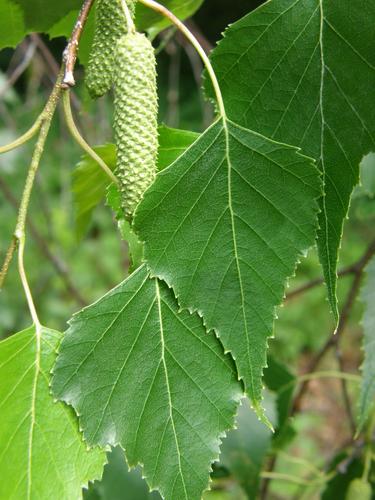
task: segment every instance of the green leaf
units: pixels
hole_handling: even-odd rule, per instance
[[[156,492],[150,493],[146,483],[142,477],[140,468],[129,470],[125,460],[123,450],[119,447],[112,450],[108,455],[108,462],[104,469],[102,480],[91,484],[88,491],[84,493],[84,500],[160,500],[160,495]]]
[[[230,121],[217,121],[170,167],[159,174],[136,211],[135,228],[145,245],[145,257],[153,273],[173,288],[182,308],[200,312],[208,330],[215,330],[226,350],[231,352],[254,408],[261,417],[262,370],[266,363],[267,337],[272,334],[275,307],[283,300],[286,279],[293,274],[299,257],[313,244],[316,230],[317,198],[320,194],[320,184],[317,170],[308,158],[302,156],[292,147],[274,142],[241,127]]]
[[[14,4],[11,0],[0,0],[0,49],[7,47],[15,47],[25,35],[25,30],[22,10],[19,6]]]
[[[162,170],[173,163],[200,135],[196,132],[172,128],[162,125],[159,128],[159,142],[158,161],[157,170]]]
[[[22,9],[24,14],[25,24],[28,32],[33,31],[42,32],[46,31],[55,23],[70,11],[74,9],[79,9],[82,5],[82,0],[65,0],[62,2],[47,0],[12,0],[14,4],[19,5]]]
[[[336,321],[338,316],[336,294],[336,268],[343,223],[347,214],[351,192],[358,181],[358,169],[362,156],[375,148],[375,109],[370,89],[375,87],[375,31],[373,25],[375,14],[375,2],[356,3],[351,0],[332,1],[324,0],[271,0],[233,25],[225,32],[225,36],[210,56],[221,87],[229,118],[240,124],[281,142],[300,146],[305,154],[315,158],[323,175],[325,194],[321,201],[320,228],[318,235],[319,253],[328,289],[329,299]]]
[[[362,368],[363,379],[362,383],[359,410],[359,428],[361,429],[375,408],[375,315],[374,311],[375,297],[375,256],[366,267],[366,283],[362,292],[362,298],[365,308],[363,319],[364,339],[363,343],[364,361]]]
[[[145,6],[140,2],[138,2],[136,8],[136,14],[135,18],[137,29],[140,31],[148,31],[152,36],[156,36],[161,31],[172,23],[168,19]],[[159,2],[181,20],[183,20],[193,15],[199,8],[202,4],[204,0],[164,0]]]
[[[361,477],[363,473],[363,464],[361,458],[358,457],[356,453],[352,453],[355,451],[350,449],[351,453],[341,451],[333,458],[332,462],[329,466],[328,473],[335,471],[336,473],[327,483],[321,494],[321,500],[330,500],[345,499],[351,482],[353,479]],[[359,498],[356,500],[363,500]]]
[[[77,235],[81,235],[85,232],[90,221],[93,209],[105,198],[106,191],[111,182],[109,178],[98,165],[90,156],[84,155],[79,163],[73,173],[72,186],[76,211],[76,231]],[[111,170],[115,170],[116,160],[116,149],[114,144],[107,144],[106,145],[94,147],[95,152],[104,160]]]
[[[84,155],[79,163],[73,174],[72,186],[76,209],[76,231],[79,236],[83,235],[87,229],[91,218],[93,209],[105,198],[106,192],[110,182],[107,176],[90,156]],[[157,166],[158,170],[162,170],[174,161],[192,144],[199,134],[189,131],[170,128],[163,125],[159,127],[159,141],[158,162]],[[95,152],[106,162],[113,172],[116,167],[116,149],[113,143],[94,147]],[[114,210],[114,205],[117,197],[115,189],[111,189],[111,197],[115,199],[109,203]]]
[[[375,198],[375,153],[370,153],[364,157],[360,165],[360,174],[361,188],[364,193],[371,198]]]
[[[271,438],[272,432],[258,420],[251,408],[246,399],[240,407],[236,421],[236,429],[232,430],[228,433],[227,438],[223,441],[220,459],[220,464],[227,468],[246,492],[249,499],[257,498],[257,494],[260,480],[260,474],[265,457],[269,450],[271,445]],[[275,407],[273,399],[270,394],[267,394],[265,406],[273,416],[272,420],[275,420]]]
[[[159,489],[164,497],[171,500],[199,500],[209,481],[210,463],[218,457],[220,440],[225,430],[231,428],[241,392],[232,360],[223,354],[222,347],[214,335],[207,335],[199,318],[186,312],[180,312],[172,292],[162,283],[150,278],[146,267],[142,266],[125,281],[94,304],[75,315],[70,323],[70,328],[63,339],[54,372],[53,389],[56,396],[72,405],[80,416],[80,425],[89,444],[122,444],[130,467],[143,463],[143,473],[152,489]]]
[[[290,409],[293,398],[296,380],[296,377],[287,370],[285,366],[280,363],[272,356],[268,356],[267,363],[267,367],[264,371],[264,382],[267,388],[276,394],[276,404],[278,420],[275,434],[273,436],[273,447],[278,449],[283,447],[288,444],[295,434],[294,429],[290,420]]]
[[[0,398],[1,414],[0,437],[0,467],[2,480],[0,482],[0,499],[39,499],[55,498],[73,499],[80,498],[82,486],[87,485],[88,481],[100,477],[105,461],[105,453],[96,449],[89,451],[80,434],[74,413],[63,404],[54,402],[49,390],[50,371],[55,360],[55,351],[62,334],[42,327],[40,342],[37,337],[34,326],[0,342]]]

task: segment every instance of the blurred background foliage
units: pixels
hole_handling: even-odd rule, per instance
[[[361,443],[351,443],[352,430],[346,418],[341,418],[344,411],[340,382],[326,379],[313,381],[298,413],[291,422],[288,416],[295,375],[306,370],[310,361],[327,339],[333,327],[324,287],[320,285],[290,299],[279,309],[274,338],[270,343],[271,361],[264,379],[268,387],[265,404],[277,430],[275,435],[259,423],[245,400],[238,415],[238,429],[230,432],[224,441],[220,462],[214,465],[212,491],[206,494],[205,500],[256,498],[260,484],[266,485],[259,475],[275,450],[280,451],[273,471],[281,477],[270,482],[267,498],[282,499],[318,498],[343,499],[351,478],[360,476],[363,469]],[[46,326],[60,330],[65,330],[67,319],[81,307],[94,301],[126,277],[130,263],[128,244],[120,239],[113,213],[103,202],[94,211],[87,227],[83,229],[77,222],[77,211],[72,188],[73,174],[82,152],[68,134],[60,110],[54,121],[34,190],[28,223],[26,266],[40,316]],[[32,124],[45,102],[54,79],[65,42],[62,38],[52,39],[31,34],[15,50],[7,49],[0,52],[0,145],[9,142],[25,131]],[[155,46],[161,45],[158,60],[160,104],[160,122],[172,127],[200,132],[213,120],[213,108],[203,99],[200,76],[202,68],[199,58],[181,36],[169,28],[156,37]],[[375,159],[370,154],[363,162],[361,187],[356,190],[345,229],[340,258],[340,269],[353,264],[360,258],[374,233],[375,211]],[[14,229],[17,208],[32,150],[32,143],[0,157],[0,256],[4,255]],[[91,486],[84,498],[92,500],[140,500],[161,497],[156,493],[150,494],[138,469],[129,473],[122,451],[116,448],[109,456],[103,479]],[[208,52],[219,39],[226,26],[259,5],[261,0],[207,0],[188,23]],[[89,99],[83,84],[83,67],[77,69],[78,84],[74,90],[73,107],[80,129],[92,146],[112,142],[112,106],[111,95],[94,102]],[[30,319],[14,262],[0,297],[1,324],[0,339],[29,326]],[[361,362],[361,306],[357,303],[340,346],[344,371],[357,373]],[[290,291],[321,276],[316,250],[311,249],[289,284]],[[348,275],[339,280],[339,298],[342,305],[353,276]],[[338,369],[335,356],[327,356],[321,369]],[[348,385],[354,409],[358,391],[355,385]],[[302,478],[300,484],[282,475]],[[14,83],[12,79],[21,66],[22,71]]]

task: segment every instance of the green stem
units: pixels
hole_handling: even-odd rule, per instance
[[[34,150],[27,176],[18,213],[16,226],[12,242],[7,253],[1,274],[2,281],[4,281],[6,273],[18,243],[18,265],[20,277],[27,301],[31,316],[35,324],[37,336],[41,332],[40,325],[28,283],[24,266],[25,231],[26,219],[32,190],[50,127],[61,91],[62,72],[61,70],[58,78],[45,107],[40,117],[40,126],[39,135]]]
[[[292,475],[283,473],[273,472],[261,472],[260,477],[274,480],[278,480],[285,481],[304,486],[310,486],[327,483],[335,474],[335,471],[328,474],[323,474],[319,477],[311,480],[305,479]]]
[[[373,435],[375,428],[375,410],[370,420],[366,434],[366,442],[365,463],[362,477],[363,481],[367,482],[368,481],[371,468],[371,463],[373,459]]]
[[[0,154],[8,152],[17,148],[21,146],[27,142],[37,133],[41,126],[43,118],[43,112],[37,119],[28,131],[11,143],[0,147]]]
[[[72,136],[80,146],[100,167],[111,180],[113,182],[117,185],[119,185],[118,180],[114,174],[111,170],[102,159],[89,145],[84,139],[81,135],[76,126],[74,120],[72,113],[70,101],[70,94],[69,90],[65,90],[63,96],[63,100],[64,112],[68,128]]]
[[[0,290],[2,289],[5,279],[7,275],[8,271],[10,265],[15,251],[17,246],[17,239],[13,236],[5,256],[4,262],[1,269],[0,274]]]
[[[121,0],[121,4],[126,20],[128,32],[133,33],[137,32],[136,31],[136,28],[130,11],[126,0]]]
[[[158,3],[154,0],[138,0],[146,6],[159,13],[170,20],[182,33],[190,42],[196,50],[202,60],[204,65],[206,68],[212,83],[216,97],[220,114],[225,121],[226,117],[226,113],[223,99],[218,81],[215,72],[207,55],[197,39],[185,25],[171,12],[166,8]]]
[[[339,371],[320,371],[302,375],[297,378],[298,383],[303,383],[301,382],[308,381],[317,379],[328,378],[335,378],[352,382],[357,383],[361,383],[361,376],[353,374]]]

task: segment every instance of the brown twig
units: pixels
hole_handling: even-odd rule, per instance
[[[369,261],[375,253],[375,240],[373,240],[368,247],[366,251],[358,262],[352,266],[354,274],[354,279],[341,312],[340,319],[337,328],[332,333],[318,353],[311,362],[308,368],[308,373],[315,371],[323,358],[332,347],[337,346],[343,332],[346,326],[361,285],[364,269]],[[300,410],[301,402],[307,390],[309,382],[305,381],[301,386],[295,398],[292,410],[292,414],[294,414]]]
[[[40,35],[34,33],[30,35],[37,46],[42,56],[43,62],[48,66],[52,73],[52,75],[48,74],[52,83],[54,83],[60,71],[60,67],[48,47],[40,36]],[[71,95],[72,104],[77,111],[78,111],[82,108],[79,100],[76,94],[72,90]]]
[[[285,301],[289,301],[310,290],[324,283],[324,277],[319,277],[308,282],[293,290],[286,295]],[[347,267],[337,272],[338,277],[344,277],[356,273],[357,265],[358,264],[354,264]]]
[[[23,58],[20,62],[15,68],[0,90],[0,100],[9,89],[9,88],[13,86],[28,67],[34,55],[36,47],[35,43],[32,41],[28,46],[25,51]]]
[[[66,89],[75,85],[74,73],[74,69],[77,57],[77,53],[79,45],[80,38],[82,34],[84,26],[87,20],[90,11],[93,4],[94,0],[85,0],[82,7],[80,11],[76,22],[70,39],[64,53],[65,71],[62,83],[62,87]]]
[[[353,307],[362,283],[363,273],[366,266],[375,253],[375,239],[369,245],[361,258],[356,263],[341,271],[338,275],[342,275],[354,274],[354,278],[341,312],[339,323],[337,327],[332,333],[316,356],[312,360],[307,369],[307,373],[314,373],[322,360],[332,347],[335,348],[340,370],[343,371],[343,367],[339,347],[339,341],[346,327]],[[301,385],[295,397],[290,413],[292,417],[301,410],[302,401],[308,389],[310,380],[305,380]],[[346,380],[341,380],[344,402],[353,435],[355,431],[355,424],[351,408],[350,400],[347,389]],[[267,497],[270,480],[265,478],[261,486],[260,499],[265,500]],[[313,287],[323,283],[323,279],[319,279],[301,287],[298,292],[298,295]],[[275,454],[270,457],[267,469],[267,471],[271,471],[275,468],[277,460],[277,455]]]

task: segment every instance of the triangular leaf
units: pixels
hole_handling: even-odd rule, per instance
[[[364,337],[363,345],[364,355],[364,362],[362,367],[363,379],[360,398],[359,419],[359,426],[361,429],[374,409],[375,411],[375,314],[374,310],[375,298],[375,258],[373,258],[368,265],[366,269],[367,280],[362,292],[362,298],[365,308],[363,319]]]
[[[375,2],[354,2],[350,0],[271,0],[230,27],[210,57],[219,80],[229,118],[240,124],[279,141],[299,146],[304,153],[316,159],[323,174],[325,195],[321,202],[320,229],[318,235],[318,248],[327,284],[330,303],[337,320],[336,287],[336,269],[343,222],[348,210],[350,195],[358,179],[359,164],[363,156],[375,147],[375,108],[371,91],[375,86],[375,32],[373,22],[375,15]]]
[[[226,350],[231,351],[254,407],[261,416],[262,369],[266,364],[267,337],[272,334],[275,307],[282,301],[286,279],[293,274],[299,256],[313,244],[316,230],[317,198],[320,194],[320,184],[317,170],[308,158],[302,156],[293,148],[267,139],[228,121],[219,121],[212,126],[170,167],[159,174],[138,208],[135,218],[135,227],[145,244],[145,255],[152,272],[173,288],[181,306],[202,315],[207,329],[216,331]]]
[[[199,500],[209,481],[210,464],[219,454],[220,436],[232,426],[241,392],[232,360],[224,355],[219,341],[212,335],[207,335],[199,318],[186,312],[179,313],[173,293],[161,282],[150,278],[146,267],[142,266],[125,281],[94,304],[75,315],[61,345],[60,352],[54,372],[53,387],[55,395],[73,406],[79,415],[84,434],[90,444],[120,444],[124,447],[129,465],[143,464],[143,472],[151,488],[160,490],[167,500]]]
[[[54,402],[49,390],[50,371],[55,360],[55,351],[61,337],[60,333],[43,328],[39,342],[34,326],[0,342],[0,412],[1,416],[0,435],[0,468],[1,472],[0,491],[0,499],[59,499],[76,499],[81,497],[81,488],[93,479],[100,478],[105,461],[105,452],[98,450],[88,450],[78,429],[77,420],[73,412],[64,404]]]

